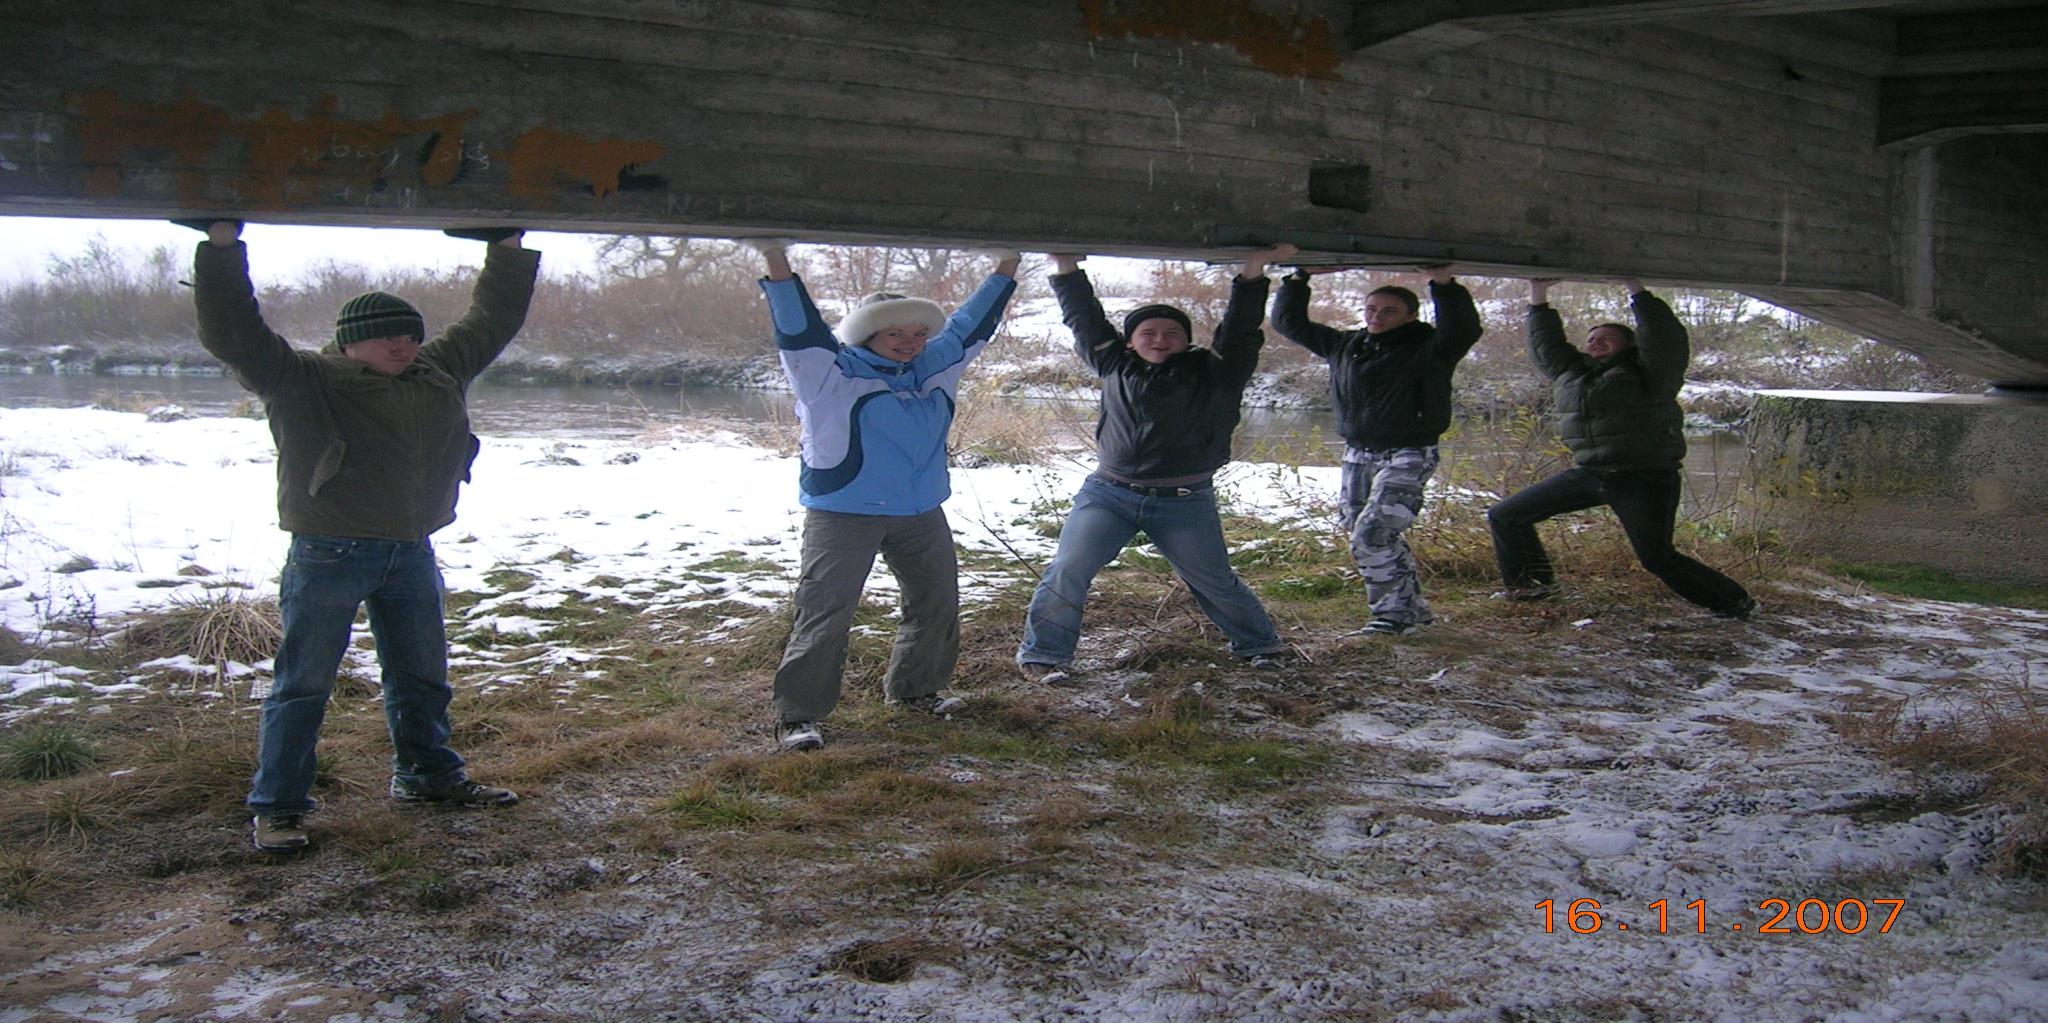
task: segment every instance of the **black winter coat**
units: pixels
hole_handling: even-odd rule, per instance
[[[1240,418],[1243,392],[1253,374],[1265,338],[1260,326],[1269,286],[1266,278],[1234,281],[1228,307],[1210,348],[1191,347],[1155,366],[1128,349],[1127,340],[1107,319],[1084,270],[1050,278],[1065,322],[1074,337],[1075,350],[1101,377],[1101,402],[1096,433],[1099,467],[1107,474],[1129,481],[1169,480],[1213,472],[1229,461],[1231,437]]]
[[[1451,422],[1451,380],[1457,365],[1484,333],[1471,293],[1460,284],[1430,285],[1437,325],[1418,320],[1375,336],[1364,330],[1339,330],[1309,320],[1310,287],[1305,279],[1292,275],[1284,279],[1272,309],[1272,323],[1277,334],[1325,359],[1330,364],[1332,396],[1341,435],[1350,447],[1371,450],[1434,446]]]
[[[1679,468],[1686,452],[1682,411],[1676,401],[1689,360],[1689,341],[1685,328],[1665,302],[1646,291],[1632,296],[1631,305],[1637,325],[1636,345],[1603,361],[1596,359],[1568,343],[1560,315],[1548,305],[1530,307],[1528,314],[1528,345],[1536,365],[1553,381],[1553,401],[1560,439],[1572,450],[1576,466],[1595,469],[1670,470]]]

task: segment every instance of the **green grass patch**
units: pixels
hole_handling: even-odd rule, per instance
[[[406,882],[407,900],[417,909],[428,912],[444,912],[458,908],[470,901],[471,895],[458,881],[437,870],[429,870],[412,877]]]
[[[32,724],[9,734],[0,743],[0,762],[8,777],[33,781],[43,781],[75,775],[91,767],[100,760],[100,752],[77,728],[61,723]]]
[[[661,801],[659,809],[687,827],[705,830],[729,830],[746,828],[772,821],[777,815],[774,808],[749,794],[728,791],[709,781],[700,781],[673,792]]]
[[[1262,583],[1259,588],[1262,597],[1269,599],[1300,601],[1318,601],[1354,595],[1361,591],[1358,583],[1340,572],[1328,572],[1309,575],[1292,575]]]
[[[1830,562],[1827,566],[1831,571],[1863,583],[1878,591],[1917,598],[2041,610],[2048,610],[2048,590],[2038,588],[1961,579],[1949,573],[1924,566]]]
[[[498,593],[522,592],[532,588],[538,582],[538,575],[520,569],[506,568],[488,570],[484,577],[485,583]]]
[[[725,551],[690,566],[696,571],[732,574],[758,574],[779,575],[785,572],[785,567],[776,562],[737,551]]]
[[[1200,773],[1219,794],[1234,794],[1270,788],[1309,776],[1329,765],[1328,752],[1273,740],[1237,737],[1224,730],[1200,701],[1184,699],[1167,702],[1145,717],[1103,724],[1095,739],[1108,756],[1133,764],[1147,766],[1173,774]]]

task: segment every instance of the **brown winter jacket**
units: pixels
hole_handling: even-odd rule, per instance
[[[330,344],[317,352],[294,348],[264,323],[248,275],[246,246],[220,247],[202,241],[195,256],[195,298],[201,345],[231,368],[241,384],[264,400],[277,449],[279,523],[288,532],[412,542],[420,540],[452,521],[459,488],[478,449],[466,413],[466,387],[508,345],[523,323],[538,269],[539,252],[492,244],[466,315],[421,348],[417,361],[397,376],[382,376]]]

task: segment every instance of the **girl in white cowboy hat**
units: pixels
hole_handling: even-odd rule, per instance
[[[779,359],[795,393],[802,434],[799,502],[807,509],[793,628],[773,685],[778,744],[789,751],[822,747],[822,722],[839,700],[850,624],[877,552],[896,576],[902,593],[901,619],[883,684],[888,701],[940,717],[961,705],[941,692],[957,661],[959,643],[957,570],[952,534],[941,505],[950,494],[946,450],[959,378],[992,336],[1016,287],[1017,252],[993,251],[997,269],[950,318],[932,301],[889,294],[872,295],[831,330],[786,260],[787,239],[751,239],[745,243],[763,254],[768,272],[761,285],[769,301]]]

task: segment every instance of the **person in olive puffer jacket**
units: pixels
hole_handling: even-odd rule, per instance
[[[1146,304],[1126,315],[1121,332],[1108,320],[1076,255],[1054,254],[1053,288],[1077,352],[1102,379],[1097,433],[1098,470],[1083,482],[1060,533],[1057,550],[1033,594],[1016,660],[1027,677],[1044,682],[1061,680],[1077,649],[1087,595],[1094,578],[1141,530],[1155,543],[1207,616],[1228,638],[1232,654],[1259,667],[1279,667],[1284,646],[1260,600],[1232,570],[1213,491],[1213,474],[1230,460],[1230,443],[1264,338],[1260,325],[1268,287],[1266,262],[1295,254],[1292,245],[1251,253],[1233,284],[1228,307],[1210,348],[1191,347],[1190,319],[1172,305]]]
[[[522,247],[520,231],[503,227],[448,232],[490,242],[468,312],[429,341],[420,312],[401,298],[377,291],[355,297],[342,307],[332,342],[317,351],[295,348],[266,325],[253,290],[239,220],[178,221],[207,232],[195,254],[193,283],[200,343],[263,401],[277,450],[279,524],[292,538],[279,584],[282,636],[258,733],[258,764],[247,799],[256,849],[280,853],[306,847],[317,738],[358,609],[365,606],[375,639],[393,754],[389,794],[399,801],[501,806],[518,801],[515,792],[470,780],[462,757],[449,745],[451,723],[442,580],[429,535],[454,520],[457,497],[478,448],[466,412],[466,388],[508,345],[524,322],[538,270],[539,253]]]
[[[1687,332],[1668,305],[1630,278],[1619,282],[1629,291],[1636,328],[1609,322],[1591,329],[1583,352],[1568,343],[1560,315],[1546,303],[1551,279],[1531,279],[1527,342],[1537,367],[1551,379],[1560,437],[1573,453],[1575,467],[1515,493],[1487,511],[1508,599],[1541,600],[1557,592],[1553,566],[1536,532],[1535,524],[1557,515],[1603,505],[1611,506],[1641,564],[1684,598],[1723,617],[1748,618],[1756,603],[1736,581],[1674,549],[1672,539],[1681,486],[1681,465],[1686,451],[1682,412],[1676,401],[1690,357]]]
[[[1308,273],[1300,269],[1283,280],[1271,312],[1275,332],[1328,361],[1339,431],[1346,443],[1340,484],[1341,524],[1350,536],[1351,553],[1364,580],[1373,617],[1360,632],[1400,634],[1434,620],[1419,584],[1419,572],[1404,535],[1420,514],[1426,484],[1439,462],[1437,443],[1451,421],[1451,380],[1457,366],[1484,332],[1470,292],[1454,281],[1450,265],[1426,266],[1437,323],[1419,320],[1419,298],[1407,288],[1386,285],[1369,293],[1365,306],[1365,330],[1340,330],[1310,321]]]

